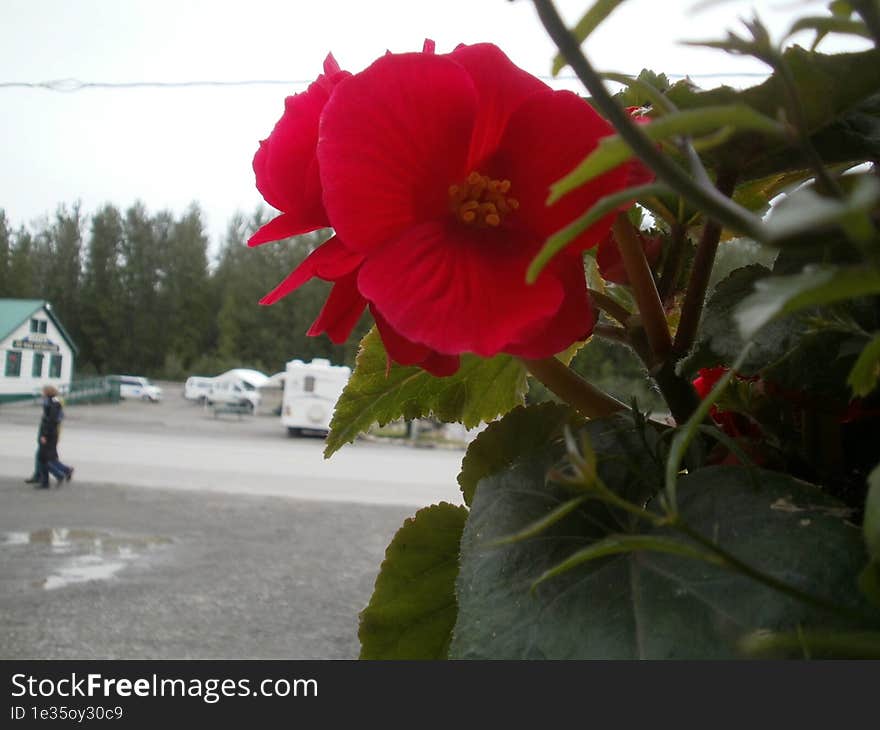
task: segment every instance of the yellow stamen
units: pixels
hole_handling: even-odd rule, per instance
[[[500,226],[506,216],[519,207],[518,200],[507,196],[511,186],[510,180],[497,180],[473,171],[461,185],[450,185],[448,192],[451,210],[460,222],[480,228]]]

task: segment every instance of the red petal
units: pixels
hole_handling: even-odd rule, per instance
[[[307,333],[310,336],[316,336],[326,332],[332,341],[337,344],[345,342],[362,314],[366,306],[366,301],[359,293],[357,287],[357,272],[352,272],[337,281],[333,287],[327,300],[319,315]]]
[[[305,92],[286,98],[284,112],[267,139],[262,142],[253,160],[257,188],[269,204],[290,216],[298,233],[330,225],[321,199],[322,194],[316,157],[319,117],[335,86],[349,74],[340,70],[331,53],[324,62],[325,75],[321,75]]]
[[[389,358],[401,365],[407,366],[416,365],[439,377],[455,374],[459,367],[459,357],[455,355],[444,355],[435,352],[425,346],[412,342],[399,334],[375,308],[371,306],[371,311],[373,315],[380,335]]]
[[[477,116],[471,143],[468,166],[469,170],[476,169],[498,145],[505,127],[511,115],[527,98],[536,93],[549,91],[549,87],[543,82],[514,65],[504,53],[495,45],[485,43],[458,47],[448,55],[468,71],[476,88],[478,99]]]
[[[613,132],[613,128],[593,110],[589,104],[571,92],[559,91],[533,95],[520,106],[512,116],[500,144],[499,152],[490,164],[492,177],[502,177],[512,180],[510,195],[519,201],[520,206],[516,216],[542,239],[561,229],[584,213],[603,196],[623,189],[627,182],[628,167],[621,166],[568,194],[553,206],[546,206],[550,185],[568,173],[596,147],[600,138]],[[616,214],[612,213],[584,232],[570,244],[573,250],[581,250],[596,245],[610,228]]]
[[[298,288],[307,281],[316,276],[329,281],[335,281],[354,271],[364,258],[360,255],[349,250],[338,237],[332,237],[317,248],[272,291],[260,300],[260,304],[271,305]]]
[[[519,343],[507,347],[505,351],[511,354],[531,359],[537,359],[552,356],[561,352],[574,343],[587,339],[591,334],[596,321],[596,314],[588,295],[581,255],[557,258],[556,272],[562,282],[565,294],[562,304],[556,313],[547,320],[539,323]]]
[[[473,352],[482,356],[490,356],[502,351],[508,343],[517,342],[533,323],[546,319],[557,311],[563,299],[562,287],[552,272],[547,272],[532,286],[525,284],[525,270],[536,248],[535,242],[525,240],[514,231],[490,231],[481,236],[452,224],[428,223],[410,229],[394,241],[370,253],[361,267],[358,282],[360,291],[402,336],[444,354]]]
[[[253,235],[248,239],[248,246],[252,247],[306,233],[326,227],[326,216],[320,216],[309,221],[302,216],[298,217],[291,214],[284,213],[264,225]]]
[[[448,186],[462,179],[475,111],[476,99],[473,84],[463,68],[446,57],[419,53],[387,55],[377,60],[369,68],[338,85],[321,118],[318,154],[326,207],[334,228],[352,249],[366,251],[394,237],[416,222],[444,217],[448,209]]]
[[[611,231],[609,231],[599,244],[597,249],[596,260],[600,275],[606,280],[614,283],[623,284],[629,284],[628,275],[623,263],[618,245]]]

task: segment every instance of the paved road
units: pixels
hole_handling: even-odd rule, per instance
[[[37,409],[0,409],[0,658],[353,658],[358,655],[357,616],[368,600],[386,546],[401,523],[419,507],[444,499],[461,502],[454,480],[463,452],[406,448],[359,442],[325,462],[320,439],[288,440],[274,418],[214,419],[194,406],[170,401],[157,405],[126,403],[116,406],[69,407],[60,445],[62,458],[77,467],[73,482],[50,490],[35,490],[21,481],[32,465]]]

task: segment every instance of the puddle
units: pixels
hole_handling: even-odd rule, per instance
[[[154,536],[141,536],[121,535],[90,530],[61,528],[44,528],[28,532],[15,531],[0,533],[0,548],[31,546],[43,551],[52,559],[57,557],[50,566],[51,574],[36,583],[46,590],[53,590],[74,584],[98,580],[109,580],[127,566],[159,547],[170,543],[171,539]]]

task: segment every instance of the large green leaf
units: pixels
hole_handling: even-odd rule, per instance
[[[784,55],[803,104],[807,129],[814,135],[814,142],[826,163],[858,162],[866,159],[866,151],[871,149],[874,132],[874,123],[865,124],[865,115],[873,116],[873,106],[864,107],[870,98],[880,91],[880,75],[876,71],[880,63],[880,50],[876,49],[856,53],[826,54],[810,52],[796,46],[787,50]],[[702,156],[710,167],[739,171],[741,181],[808,167],[808,163],[797,149],[774,137],[745,131]],[[743,103],[767,117],[776,118],[784,107],[786,96],[782,79],[774,74],[761,84],[741,91],[725,86],[706,91],[697,91],[688,83],[676,83],[667,92],[668,97],[681,110],[728,104]],[[822,136],[822,131],[841,123],[848,134]],[[855,121],[848,121],[851,114],[856,114]]]
[[[680,369],[691,377],[701,368],[732,364],[743,350],[746,341],[736,326],[735,313],[739,304],[754,291],[755,284],[770,275],[769,269],[759,265],[751,265],[733,271],[727,278],[718,283],[705,308],[696,344],[691,354],[683,363]],[[769,363],[781,358],[803,333],[804,327],[803,322],[789,318],[775,321],[757,334],[743,365],[742,374],[752,375]]]
[[[487,359],[463,355],[460,370],[454,375],[439,379],[419,368],[393,364],[389,367],[387,355],[375,327],[362,341],[353,374],[336,405],[324,454],[328,457],[375,424],[383,425],[400,418],[411,419],[432,415],[445,422],[462,422],[467,428],[496,417],[523,403],[526,386],[526,370],[519,360],[505,354]]]
[[[759,470],[751,477],[744,467],[714,467],[693,472],[679,480],[679,512],[689,525],[744,562],[787,584],[859,615],[859,620],[832,614],[716,564],[683,556],[668,532],[645,528],[642,535],[659,538],[664,549],[631,551],[635,545],[620,541],[627,551],[583,563],[532,588],[536,580],[578,552],[621,533],[621,526],[602,516],[603,505],[590,502],[534,539],[492,546],[501,537],[518,532],[571,498],[569,492],[545,480],[546,470],[555,460],[550,452],[544,459],[520,464],[480,481],[461,542],[461,569],[457,585],[459,612],[450,649],[451,658],[488,659],[730,658],[738,655],[738,640],[756,630],[791,631],[798,629],[871,629],[880,625],[880,613],[873,612],[856,590],[856,578],[866,559],[859,531],[845,520],[846,510],[819,489],[781,473]]]
[[[798,274],[765,278],[755,282],[755,291],[741,302],[734,316],[743,338],[751,338],[763,327],[776,318],[811,307],[843,301],[863,296],[880,294],[880,270],[866,267],[849,267],[813,266]]]
[[[469,446],[462,462],[462,468],[458,478],[466,504],[470,505],[476,486],[480,479],[503,470],[516,461],[524,460],[546,449],[547,445],[560,439],[565,425],[572,425],[583,421],[569,406],[546,401],[538,405],[515,408],[498,421],[491,424],[474,439]]]
[[[420,510],[414,517],[406,520],[389,545],[369,603],[360,616],[361,659],[445,659],[457,611],[454,586],[458,570],[459,545],[467,514],[467,508],[442,503]]]

